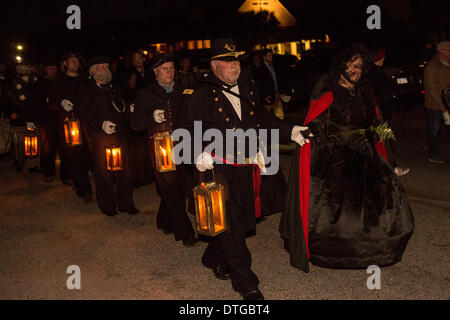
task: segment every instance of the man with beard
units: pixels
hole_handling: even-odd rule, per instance
[[[259,279],[251,269],[251,256],[245,240],[247,234],[256,229],[256,218],[261,216],[261,202],[258,196],[260,172],[258,168],[263,166],[263,161],[256,150],[256,146],[251,146],[248,139],[237,139],[236,145],[233,138],[227,141],[229,133],[239,129],[259,132],[260,129],[279,130],[280,141],[287,144],[292,140],[303,146],[308,141],[301,133],[307,127],[295,126],[279,119],[258,105],[256,84],[246,77],[240,77],[241,71],[240,61],[246,52],[236,50],[236,41],[232,38],[214,40],[212,47],[211,67],[213,71],[192,90],[185,92],[186,96],[183,123],[193,136],[194,128],[194,121],[202,121],[202,133],[210,129],[218,130],[224,138],[224,144],[222,151],[205,148],[202,153],[194,155],[197,170],[205,176],[210,174],[206,170],[214,169],[215,181],[224,186],[225,206],[228,230],[212,238],[202,257],[202,262],[205,267],[210,268],[218,279],[225,280],[231,279],[232,288],[241,294],[244,300],[260,300],[265,299],[258,288]],[[234,151],[227,150],[227,146],[233,146]]]
[[[363,45],[356,44],[339,53],[334,59],[331,72],[320,79],[312,93],[310,107],[305,121],[314,135],[313,142],[298,150],[289,176],[287,206],[280,223],[281,234],[285,241],[285,247],[289,251],[291,264],[305,272],[309,272],[309,262],[323,267],[351,269],[366,268],[371,265],[384,266],[394,264],[400,260],[414,228],[414,219],[405,191],[389,163],[383,141],[393,137],[392,130],[381,127],[378,112],[368,81],[368,73],[370,66],[367,50]]]
[[[92,78],[81,89],[75,109],[80,118],[85,121],[91,144],[90,144],[96,188],[96,199],[101,212],[108,216],[113,216],[118,214],[117,210],[131,214],[135,214],[139,212],[135,207],[132,197],[132,187],[129,175],[129,144],[130,130],[128,122],[129,112],[129,106],[126,102],[123,95],[116,86],[111,83],[112,75],[109,69],[109,57],[95,57],[88,61],[87,67]],[[114,145],[121,147],[122,166],[123,170],[111,172],[107,170],[105,148]]]
[[[44,175],[49,181],[54,174],[54,158],[56,151],[57,144],[59,144],[59,153],[61,161],[61,178],[64,183],[70,184],[69,179],[75,188],[77,195],[87,204],[93,202],[92,191],[89,179],[89,151],[86,143],[79,146],[68,146],[65,141],[64,126],[64,121],[73,115],[74,104],[82,84],[82,80],[79,71],[80,64],[78,55],[73,52],[69,52],[63,57],[65,72],[57,77],[52,83],[50,90],[50,99],[49,108],[58,112],[58,123],[51,123],[48,127],[48,135],[52,141],[51,149],[46,154],[47,160],[46,171]],[[80,133],[83,137],[83,131],[80,127]],[[83,140],[86,141],[85,135]]]
[[[175,171],[159,172],[156,165],[156,158],[154,146],[154,138],[157,133],[168,131],[171,133],[176,126],[180,111],[181,94],[177,86],[174,82],[174,57],[169,53],[156,56],[152,66],[157,80],[138,92],[135,109],[130,118],[131,127],[135,130],[142,130],[147,129],[150,140],[150,155],[157,185],[157,192],[161,197],[161,201],[157,216],[157,228],[162,229],[164,233],[168,234],[173,232],[176,241],[182,240],[184,245],[188,247],[194,246],[198,241],[186,211],[185,188],[189,181],[189,174],[183,165],[176,166]]]

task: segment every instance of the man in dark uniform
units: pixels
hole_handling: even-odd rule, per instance
[[[255,196],[254,181],[258,179],[259,172],[255,163],[258,153],[250,154],[251,147],[247,139],[241,140],[238,136],[233,155],[227,151],[221,154],[216,150],[212,153],[206,149],[200,154],[193,153],[197,169],[201,172],[214,168],[216,182],[225,187],[225,208],[228,224],[228,230],[212,239],[202,257],[202,263],[207,267],[212,269],[216,277],[223,280],[231,279],[233,289],[241,294],[245,300],[259,300],[264,298],[258,287],[259,281],[256,275],[251,269],[251,256],[245,241],[246,233],[255,230],[257,216],[262,214]],[[304,139],[300,132],[306,130],[306,127],[294,126],[276,118],[273,114],[258,106],[257,91],[256,85],[246,77],[240,77],[240,60],[246,52],[238,51],[233,38],[215,40],[212,47],[211,68],[212,72],[192,90],[186,93],[183,123],[190,123],[191,132],[194,121],[202,121],[202,130],[215,129],[220,131],[224,137],[231,132],[239,130],[279,129],[281,142],[288,142],[292,139],[301,145],[309,141]],[[224,151],[226,146],[234,143],[224,138]],[[245,144],[245,152],[238,151],[243,144]]]
[[[138,92],[135,109],[130,118],[131,127],[135,130],[139,130],[148,129],[148,133],[150,140],[151,159],[157,183],[157,192],[161,197],[161,201],[157,216],[157,228],[162,230],[166,233],[174,232],[175,240],[182,240],[185,246],[192,246],[196,244],[198,240],[186,212],[186,202],[185,197],[187,180],[189,176],[184,166],[176,166],[175,171],[159,172],[156,165],[156,159],[154,147],[154,137],[156,133],[167,131],[172,132],[173,128],[177,125],[176,121],[179,113],[181,94],[174,82],[174,77],[175,73],[173,56],[169,53],[160,55],[155,58],[152,66],[157,80]]]
[[[53,80],[56,78],[58,70],[58,61],[47,60],[43,65],[44,71],[44,77],[38,79],[32,91],[30,99],[30,114],[28,118],[28,126],[34,127],[38,126],[39,130],[40,166],[45,182],[52,182],[56,171],[55,166],[55,159],[58,148],[58,110],[51,110],[49,107],[49,98],[50,88]]]
[[[61,165],[61,176],[63,180],[71,179],[77,194],[86,203],[93,203],[92,190],[89,179],[89,151],[86,143],[79,146],[69,146],[65,144],[64,125],[64,121],[73,115],[74,104],[80,90],[82,83],[82,79],[79,73],[79,57],[75,52],[70,52],[64,56],[64,61],[65,73],[58,76],[52,83],[50,90],[50,109],[54,110],[58,110],[58,137],[60,149]]]
[[[92,78],[81,89],[75,109],[80,118],[85,122],[90,140],[91,153],[96,187],[96,198],[99,208],[105,215],[113,216],[118,214],[117,210],[137,215],[138,211],[135,207],[132,197],[132,186],[130,181],[128,159],[130,130],[128,122],[129,107],[119,89],[111,83],[112,75],[109,69],[109,57],[96,57],[88,61],[87,67]],[[111,172],[107,170],[105,148],[114,145],[121,147],[122,165],[123,170]]]

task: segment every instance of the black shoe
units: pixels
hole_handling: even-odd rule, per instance
[[[37,167],[30,168],[27,170],[31,173],[39,173],[42,171],[38,168],[40,167],[35,166]]]
[[[54,177],[52,176],[44,176],[44,182],[47,183],[52,183],[54,181]]]
[[[191,236],[187,239],[182,240],[185,247],[193,247],[199,244],[200,244],[198,238],[194,236]]]
[[[120,214],[116,211],[112,211],[114,212],[104,212],[105,215],[110,216],[114,216]]]
[[[231,277],[228,270],[228,266],[226,265],[218,265],[216,266],[211,268],[216,278],[217,278],[221,280],[229,280]]]
[[[242,294],[243,300],[264,300],[264,297],[260,290],[257,288],[251,288],[250,289],[242,290],[244,291],[240,292],[241,296]]]
[[[92,194],[89,193],[89,194],[84,195],[82,198],[82,199],[85,204],[89,204],[94,202],[94,200]]]
[[[170,227],[163,227],[157,226],[158,231],[159,230],[162,230],[164,234],[169,235],[173,233],[173,232]]]
[[[72,184],[72,180],[68,179],[63,179],[62,182],[63,184],[72,186],[73,182]]]
[[[138,209],[134,207],[130,210],[123,211],[126,212],[131,215],[135,215],[140,213]]]

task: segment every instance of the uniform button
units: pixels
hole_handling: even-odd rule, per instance
[[[174,124],[171,122],[168,124],[171,126]]]
[[[255,104],[255,102],[253,100],[252,103],[253,107]]]
[[[222,108],[218,108],[218,111],[221,112],[224,110]]]
[[[226,120],[228,123],[230,120],[230,118],[227,117]]]
[[[236,129],[236,127],[233,127],[233,131],[237,130]]]
[[[257,127],[260,127],[260,124],[257,124]]]
[[[242,152],[238,151],[238,155],[242,154],[240,153]]]
[[[218,97],[215,97],[214,100],[215,101],[217,102],[219,99]]]
[[[252,111],[251,110],[250,115],[254,115],[254,111]]]
[[[211,91],[214,93],[216,93],[216,90],[214,89]]]
[[[250,94],[253,95],[253,91],[251,91]]]

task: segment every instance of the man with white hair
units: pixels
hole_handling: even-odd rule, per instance
[[[309,128],[291,124],[279,119],[259,106],[257,87],[253,80],[249,81],[247,77],[241,77],[240,60],[245,56],[245,52],[237,50],[236,41],[232,38],[216,39],[212,46],[211,68],[212,72],[192,89],[183,91],[186,97],[183,123],[193,132],[194,121],[202,121],[202,133],[209,129],[222,132],[224,145],[223,149],[212,152],[205,147],[202,153],[193,155],[197,170],[205,176],[211,174],[206,171],[214,169],[215,182],[224,186],[225,200],[225,209],[227,216],[228,230],[216,236],[211,240],[202,257],[203,266],[211,269],[216,277],[221,280],[230,280],[234,290],[240,293],[244,300],[263,300],[264,296],[258,288],[259,280],[257,276],[251,269],[251,255],[245,240],[247,233],[256,230],[256,218],[261,216],[261,203],[259,178],[261,174],[257,168],[264,166],[255,145],[251,145],[250,139],[237,139],[237,144],[227,139],[227,132],[239,130],[255,132],[261,129],[278,130],[281,143],[288,143],[292,140],[301,145],[309,142],[301,133]],[[233,150],[227,150],[226,145],[233,146]]]
[[[438,154],[437,145],[439,134],[441,121],[443,120],[448,129],[450,126],[450,117],[449,112],[444,105],[443,98],[442,99],[443,90],[450,86],[450,41],[442,41],[437,46],[437,53],[426,66],[424,78],[425,82],[425,103],[428,119],[427,140],[428,138],[428,161],[436,163],[444,163],[444,160]]]
[[[132,196],[132,187],[129,175],[129,149],[130,129],[128,124],[129,106],[126,102],[123,95],[115,85],[111,83],[112,74],[109,68],[109,57],[95,57],[88,61],[87,67],[92,78],[82,87],[74,110],[85,123],[89,137],[96,189],[96,200],[101,211],[108,216],[115,216],[119,211],[134,214],[139,213],[134,204]],[[115,145],[121,148],[122,164],[122,170],[111,172],[106,169],[106,152],[104,148]]]

